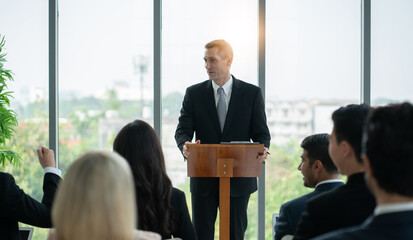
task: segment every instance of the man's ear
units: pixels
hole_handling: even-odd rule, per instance
[[[312,166],[313,171],[320,172],[322,171],[323,167],[323,163],[319,160],[315,160]]]
[[[230,67],[232,63],[233,59],[233,57],[227,57],[227,67]]]
[[[377,201],[377,197],[383,190],[378,184],[377,180],[374,176],[374,170],[372,169],[371,162],[367,155],[363,154],[362,156],[365,173],[364,177],[368,187],[373,194],[374,195],[375,195]]]
[[[342,148],[342,152],[344,155],[344,156],[348,157],[353,151],[353,149],[349,143],[350,142],[348,142],[345,140],[343,140],[340,144],[341,146],[340,147]]]
[[[365,171],[366,177],[370,177],[370,179],[373,175],[373,169],[372,171],[370,160],[366,154],[363,154],[362,157],[364,167]]]

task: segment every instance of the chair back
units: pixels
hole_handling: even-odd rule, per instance
[[[35,228],[29,227],[19,227],[19,231],[20,239],[23,240],[31,240],[32,238],[33,233],[34,229]]]

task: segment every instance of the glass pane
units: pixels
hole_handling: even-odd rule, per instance
[[[176,145],[174,137],[183,98],[186,88],[192,85],[208,79],[203,60],[206,43],[216,39],[224,39],[232,45],[234,52],[234,59],[230,72],[237,78],[257,85],[257,73],[258,63],[257,59],[258,9],[258,1],[236,0],[223,1],[217,0],[203,1],[179,0],[177,1],[163,1],[162,6],[162,34],[162,92],[163,96],[162,123],[162,143],[168,167],[168,173],[172,180],[174,185],[184,190],[191,210],[189,186],[186,170],[186,163]],[[257,226],[253,222],[256,217],[256,204],[251,201],[249,207],[253,212],[249,214],[249,223],[245,239],[255,239]]]
[[[385,104],[390,102],[413,101],[413,95],[411,89],[413,89],[413,83],[412,79],[413,71],[412,64],[413,66],[413,14],[413,2],[408,0],[398,0],[396,5],[394,1],[378,0],[372,2],[371,6],[372,12],[371,14],[372,18],[371,23],[372,27],[371,34],[371,93],[372,105],[378,105]]]
[[[279,212],[281,204],[311,191],[303,186],[301,173],[297,169],[300,159],[301,150],[299,146],[304,137],[312,134],[325,132],[330,133],[332,125],[331,118],[332,112],[340,106],[352,103],[359,103],[360,89],[360,0],[316,0],[310,1],[284,0],[267,1],[266,42],[266,104],[267,118],[272,138],[272,143],[270,159],[266,165],[267,178],[266,193],[266,219],[271,219],[273,213]],[[266,229],[266,239],[271,239],[272,230],[269,222]]]
[[[153,7],[151,2],[145,1],[122,0],[118,1],[89,1],[73,0],[71,1],[62,1],[59,8],[60,24],[59,36],[60,42],[60,98],[59,102],[60,110],[59,128],[60,132],[60,166],[64,169],[80,154],[91,149],[112,149],[113,140],[119,130],[127,123],[138,118],[152,124],[153,120],[153,56]]]
[[[18,115],[18,126],[12,140],[7,142],[5,147],[21,155],[22,163],[16,168],[7,163],[4,169],[1,165],[0,170],[12,174],[15,178],[17,185],[36,200],[41,201],[43,196],[43,170],[38,161],[36,150],[39,146],[49,146],[48,116],[48,2],[37,0],[0,0],[0,7],[3,11],[0,15],[0,34],[5,37],[6,42],[4,50],[7,54],[4,68],[14,72],[14,82],[7,82],[8,90],[12,91],[11,107]],[[35,228],[33,240],[46,239],[48,229]]]

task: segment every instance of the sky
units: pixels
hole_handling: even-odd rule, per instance
[[[360,0],[275,0],[267,1],[266,44],[266,98],[288,100],[313,98],[330,99],[358,99],[360,95]],[[145,88],[152,92],[153,64],[153,1],[135,0],[104,1],[92,0],[59,1],[59,87],[62,96],[69,92],[74,92],[79,96],[91,95],[101,89],[109,88],[122,82],[134,87],[139,87],[142,73]],[[174,91],[183,93],[187,86],[208,79],[203,65],[204,44],[212,39],[225,38],[234,48],[234,61],[231,71],[236,77],[256,85],[258,64],[257,52],[258,2],[249,0],[218,0],[204,1],[176,0],[172,1],[164,0],[162,6],[162,91],[164,95]],[[372,98],[381,97],[397,99],[412,98],[413,52],[413,0],[374,0],[372,4]],[[8,9],[0,14],[0,34],[6,36],[7,67],[15,72],[15,82],[10,85],[10,89],[16,92],[16,98],[25,97],[29,88],[48,89],[48,3],[43,0],[0,0],[0,9]],[[148,72],[141,73],[137,68],[140,57],[147,60]]]

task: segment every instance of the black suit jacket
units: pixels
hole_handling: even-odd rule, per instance
[[[60,179],[58,175],[51,173],[46,173],[44,176],[43,189],[44,195],[41,203],[27,195],[17,186],[13,177],[7,173],[0,172],[0,239],[9,239],[16,240],[20,239],[18,228],[18,222],[23,222],[23,223],[39,227],[49,228],[52,226],[50,212],[55,193]]]
[[[373,213],[375,206],[375,200],[373,196],[367,188],[364,179],[364,172],[350,175],[346,184],[331,191],[315,197],[307,201],[306,209],[302,215],[299,223],[297,229],[294,239],[307,239],[338,229],[358,225],[362,223],[369,216]]]
[[[185,193],[178,189],[174,188],[173,187],[171,197],[171,204],[173,208],[174,212],[174,220],[175,228],[171,234],[176,238],[178,237],[184,240],[192,240],[196,239],[195,231],[190,218],[188,209],[185,196]],[[171,235],[162,236],[163,239],[167,239],[171,238]]]
[[[335,188],[343,185],[345,183],[339,182],[334,182],[330,183],[324,183],[317,186],[313,192],[307,194],[295,199],[285,203],[281,206],[279,216],[274,227],[275,233],[275,239],[279,240],[285,235],[294,235],[296,229],[301,216],[305,209],[305,205],[308,200],[320,194],[331,190]]]
[[[413,239],[413,211],[407,211],[403,212],[399,212],[383,214],[376,216],[371,216],[360,226],[343,229],[331,232],[318,237],[313,239],[318,240],[324,240],[328,239],[335,240],[363,240],[367,239],[382,240],[404,240]]]
[[[178,146],[181,151],[183,146],[186,141],[191,141],[195,132],[195,139],[201,141],[201,144],[218,144],[222,142],[237,141],[249,141],[260,142],[269,148],[270,140],[270,134],[267,126],[264,102],[260,88],[254,85],[244,82],[233,77],[233,83],[231,95],[223,131],[221,132],[215,102],[213,86],[210,79],[187,88],[183,102],[175,137]],[[240,196],[244,196],[256,191],[257,187],[256,178],[231,178],[231,189],[230,195],[234,197]],[[191,178],[190,185],[191,192],[194,194],[205,195],[209,193],[218,186],[218,179],[208,178]]]

